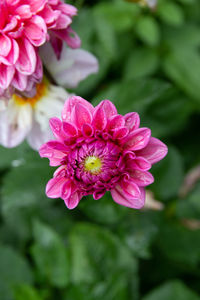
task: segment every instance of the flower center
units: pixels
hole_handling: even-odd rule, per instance
[[[21,97],[15,94],[14,93],[13,98],[16,104],[21,106],[22,105],[30,104],[33,108],[34,107],[36,103],[44,97],[47,92],[47,87],[48,85],[46,81],[44,81],[41,83],[36,85],[36,93],[34,97],[30,98],[25,97]]]
[[[101,158],[99,158],[95,156],[89,156],[85,159],[84,166],[86,171],[88,171],[93,174],[97,174],[100,173],[102,165],[102,163],[100,159]]]

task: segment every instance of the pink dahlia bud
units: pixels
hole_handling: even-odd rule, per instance
[[[61,197],[69,209],[75,208],[83,196],[91,194],[96,201],[103,196],[106,191],[110,191],[114,201],[122,205],[140,210],[144,206],[145,198],[145,192],[144,187],[151,184],[154,180],[149,170],[153,164],[162,159],[167,153],[167,147],[158,139],[151,137],[151,131],[147,128],[139,128],[140,124],[139,116],[136,112],[129,113],[124,116],[118,114],[114,105],[108,100],[104,100],[95,108],[88,102],[80,97],[74,96],[66,100],[62,113],[62,120],[53,117],[50,121],[50,126],[56,139],[43,145],[40,150],[40,156],[49,158],[51,166],[60,166],[56,171],[53,178],[49,181],[46,187],[46,193],[48,197],[53,198]]]
[[[39,82],[42,78],[42,67],[40,59],[38,55],[38,48],[45,43],[49,38],[58,57],[62,47],[63,40],[71,47],[76,48],[80,46],[80,40],[71,29],[72,18],[77,12],[75,7],[64,3],[60,0],[14,0],[0,0],[0,96],[5,92],[7,88],[15,88],[18,90],[23,91],[31,88],[35,82]]]

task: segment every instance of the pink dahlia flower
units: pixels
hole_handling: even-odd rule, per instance
[[[139,128],[140,124],[139,116],[136,112],[129,113],[124,116],[120,115],[113,104],[108,100],[102,101],[98,106],[94,107],[88,102],[80,97],[72,96],[65,103],[62,113],[62,120],[53,117],[50,121],[50,126],[56,139],[48,142],[40,148],[40,156],[49,158],[51,166],[60,166],[55,172],[53,177],[48,183],[46,187],[46,193],[48,197],[53,198],[61,197],[69,209],[75,208],[83,196],[91,194],[96,201],[103,196],[106,191],[110,191],[114,201],[122,205],[133,208],[138,209],[143,207],[145,199],[145,192],[144,187],[150,184],[154,181],[153,177],[149,171],[152,165],[162,159],[167,153],[167,147],[158,139],[151,137],[151,131],[147,128]]]
[[[71,47],[76,48],[80,46],[80,40],[71,29],[70,25],[72,21],[72,17],[77,13],[76,8],[70,5],[64,3],[60,0],[0,0],[0,95],[4,94],[7,88],[15,88],[20,91],[31,90],[35,82],[39,82],[42,78],[42,66],[40,58],[38,55],[38,48],[49,39],[58,57],[62,47],[63,40]]]

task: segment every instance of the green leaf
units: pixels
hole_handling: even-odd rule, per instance
[[[83,223],[81,223],[76,225],[70,235],[70,248],[71,274],[72,282],[76,284],[79,283],[87,283],[87,284],[104,280],[119,272],[124,276],[132,273],[132,276],[136,276],[137,268],[137,262],[131,255],[129,251],[120,241],[117,237],[107,230],[94,225]]]
[[[4,159],[1,159],[0,162],[0,169],[8,168],[12,166],[17,166],[25,163],[25,153],[30,152],[32,151],[29,146],[25,143],[24,143],[19,146],[15,148],[9,149],[2,146],[0,146],[0,157]]]
[[[93,14],[92,10],[86,7],[82,7],[80,11],[78,13],[78,18],[76,18],[73,22],[73,29],[77,32],[81,39],[81,46],[83,49],[91,51],[93,47],[93,36],[95,32],[95,30],[94,26],[88,26],[87,22],[90,18],[91,22],[94,22],[93,18]]]
[[[172,197],[176,196],[183,181],[183,177],[184,175],[182,158],[178,150],[173,146],[169,146],[168,149],[168,153],[165,159],[154,166],[152,170],[155,180],[154,184],[151,185],[151,190],[153,190],[157,198],[164,201]]]
[[[151,257],[151,246],[155,239],[158,233],[158,229],[160,225],[160,216],[156,213],[148,211],[143,211],[142,214],[140,212],[130,211],[129,215],[127,215],[125,222],[121,224],[119,229],[120,235],[133,254],[140,258],[146,259]]]
[[[168,0],[166,1],[164,1],[158,2],[158,6],[157,13],[162,20],[168,24],[178,26],[182,25],[184,22],[184,16],[182,8],[177,4]]]
[[[15,300],[42,300],[42,299],[39,295],[37,291],[31,286],[23,284],[22,285],[18,285],[15,289]]]
[[[106,19],[109,23],[116,31],[123,32],[127,30],[132,28],[138,15],[140,11],[139,7],[123,1],[118,1],[120,2],[112,3],[107,2],[103,3],[99,3],[95,8],[95,12],[102,16],[101,17]]]
[[[2,205],[3,213],[6,214],[11,210],[19,208],[29,207],[40,201],[45,198],[45,185],[50,176],[52,171],[48,166],[48,160],[42,160],[37,152],[30,152],[30,154],[26,156],[26,159],[23,164],[17,166],[7,173],[3,180],[2,195]]]
[[[182,51],[184,48],[184,51],[195,51],[198,47],[200,44],[199,27],[195,24],[190,23],[188,24],[183,24],[183,26],[176,28],[178,27],[169,27],[165,29],[164,34],[164,38],[166,43],[169,48],[170,51]]]
[[[171,260],[173,264],[176,263],[184,270],[190,270],[194,271],[200,261],[200,230],[193,231],[186,228],[182,226],[178,223],[170,223],[165,220],[165,224],[161,228],[157,242],[157,244],[168,260]]]
[[[95,201],[92,196],[88,196],[85,200],[80,202],[79,206],[82,212],[83,211],[92,221],[97,222],[104,224],[114,224],[118,222],[124,217],[127,212],[126,208],[115,204],[109,192],[108,191],[99,201]]]
[[[110,24],[98,11],[94,11],[94,24],[96,31],[97,36],[103,52],[105,53],[103,54],[107,56],[111,59],[115,58],[115,57],[117,53],[117,45],[116,34],[113,28]]]
[[[141,120],[141,126],[145,126],[151,128],[153,136],[162,137],[169,135],[173,135],[178,131],[182,130],[182,129],[189,117],[196,109],[194,103],[181,92],[171,84],[166,81],[146,78],[134,79],[122,82],[114,83],[100,93],[96,99],[105,99],[107,98],[114,102],[120,114],[125,114],[131,111],[136,111],[140,114]],[[94,102],[95,106],[98,102],[97,100]]]
[[[31,284],[33,280],[32,272],[27,262],[18,252],[7,246],[0,246],[0,292],[1,296],[0,296],[2,300],[14,300],[13,296],[16,285],[25,283],[27,284]]]
[[[42,210],[49,205],[50,201],[45,195],[45,186],[48,180],[51,176],[52,170],[48,166],[48,161],[40,158],[38,153],[33,151],[29,151],[24,156],[24,160],[22,164],[13,168],[8,172],[6,174],[3,179],[2,190],[2,210],[3,218],[16,234],[20,236],[24,239],[29,238],[30,234],[30,225],[31,219],[36,213],[36,215]],[[16,222],[19,225],[16,229]]]
[[[157,68],[159,64],[159,59],[158,55],[153,49],[147,48],[138,47],[137,49],[133,50],[130,57],[127,60],[124,71],[124,79],[127,80],[150,75],[154,73]]]
[[[159,44],[160,40],[160,29],[157,22],[156,21],[153,17],[149,16],[141,16],[138,21],[135,28],[138,36],[143,42],[150,46],[155,46]]]
[[[181,89],[191,97],[199,102],[200,100],[200,87],[199,83],[200,73],[200,55],[193,50],[185,49],[178,48],[168,54],[163,62],[163,66],[166,73]]]
[[[200,184],[197,184],[197,185],[194,189],[188,196],[183,199],[179,199],[176,203],[176,214],[179,218],[198,219],[196,220],[200,219],[200,200],[199,202],[200,196]]]
[[[39,274],[43,280],[49,281],[53,286],[59,287],[65,287],[69,281],[69,264],[68,260],[67,251],[63,244],[63,243],[59,235],[52,229],[46,225],[36,220],[33,225],[33,230],[34,238],[35,242],[31,248],[31,252],[39,272]]]
[[[191,300],[197,300],[200,298],[199,297],[195,292],[190,289],[180,281],[178,280],[172,280],[174,281],[167,282],[162,285],[161,286],[156,288],[143,298],[141,299],[144,300]]]
[[[147,107],[143,116],[143,122],[144,126],[151,127],[152,135],[158,137],[165,137],[169,135],[174,135],[183,129],[186,123],[190,116],[195,110],[195,106],[193,102],[189,99],[181,92],[172,85],[167,88],[160,97],[155,97],[154,102]]]
[[[101,299],[108,300],[116,300],[114,299],[122,300],[126,300],[130,299],[130,293],[128,293],[128,290],[127,285],[128,285],[126,277],[120,275],[122,274],[116,274],[113,276],[111,276],[105,281],[98,282],[91,286],[89,286],[85,284],[80,284],[73,286],[70,287],[66,293],[66,298],[63,299],[66,300],[71,299],[76,300],[103,300]],[[135,300],[138,299],[137,295],[135,290],[135,292],[131,298],[131,299]]]
[[[103,99],[109,99],[114,102],[120,114],[125,114],[131,111],[136,111],[143,114],[148,107],[158,99],[162,98],[168,90],[170,88],[170,84],[162,80],[152,79],[148,79],[138,79],[120,82],[115,83],[111,85],[108,89],[103,90],[96,98],[94,103],[95,105]]]
[[[195,3],[197,1],[195,0],[179,0],[179,2],[184,4],[191,5]]]

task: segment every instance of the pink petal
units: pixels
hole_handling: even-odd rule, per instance
[[[113,138],[116,139],[121,139],[125,138],[128,134],[129,132],[127,128],[125,127],[120,127],[122,128],[117,128],[114,130],[112,130]]]
[[[55,118],[52,118],[49,120],[49,124],[51,129],[53,133],[56,138],[61,139],[63,138],[62,125],[62,124],[61,120],[56,117],[53,117]]]
[[[61,191],[64,184],[66,180],[66,178],[64,177],[59,178],[55,177],[51,179],[50,179],[46,186],[46,193],[47,197],[52,198],[59,198],[61,195]]]
[[[37,52],[36,55],[36,66],[35,71],[32,76],[37,80],[37,83],[41,82],[43,77],[43,67],[42,62],[39,55],[38,54]]]
[[[32,14],[31,10],[30,9],[30,5],[24,5],[26,4],[18,6],[16,10],[15,11],[16,15],[20,16],[23,19],[27,19],[31,18]]]
[[[60,10],[67,15],[71,16],[75,16],[77,14],[77,10],[73,5],[60,3],[58,7],[59,9]]]
[[[133,151],[142,149],[143,148],[148,144],[151,134],[151,130],[147,128],[141,128],[134,131],[130,134],[129,134],[127,138],[125,138],[124,145],[124,149],[129,150],[133,150]]]
[[[78,103],[78,104],[75,105],[72,111],[72,117],[71,115],[72,121],[72,122],[76,124],[77,127],[81,129],[82,125],[85,124],[90,124],[92,120],[92,116],[89,110],[83,105]]]
[[[94,112],[92,124],[93,125],[95,129],[100,130],[101,130],[105,129],[107,122],[107,120],[105,112],[103,107],[96,107],[98,108],[94,110]]]
[[[47,2],[51,2],[47,0],[29,0],[28,2],[31,8],[31,11],[34,13],[41,11],[44,7]]]
[[[104,189],[103,191],[95,191],[93,194],[93,196],[94,200],[98,200],[104,196],[105,192]]]
[[[46,143],[47,146],[55,150],[65,152],[63,153],[67,153],[68,152],[68,148],[66,148],[66,147],[62,142],[58,141],[50,141]]]
[[[42,145],[39,151],[40,156],[43,157],[47,157],[50,161],[50,166],[59,166],[61,163],[63,159],[66,155],[67,154],[60,151],[54,149],[47,144],[43,144],[45,145]]]
[[[104,100],[100,102],[95,109],[96,110],[101,107],[102,108],[103,108],[107,119],[113,117],[111,116],[117,115],[117,110],[115,106],[111,101],[107,100]]]
[[[134,112],[130,112],[132,113],[129,113],[124,116],[125,122],[125,124],[130,131],[132,131],[138,129],[140,125],[140,119],[138,113]]]
[[[70,198],[72,193],[72,182],[69,180],[66,181],[66,180],[65,180],[66,182],[64,184],[62,187],[61,194],[61,198],[64,200]]]
[[[2,56],[6,57],[9,53],[11,49],[12,44],[10,38],[5,35],[0,34],[0,56]]]
[[[13,38],[12,40],[12,46],[10,51],[7,57],[6,56],[6,60],[7,60],[9,64],[14,65],[16,62],[19,56],[19,47],[17,43]]]
[[[69,98],[68,99],[65,103],[64,106],[62,113],[62,117],[63,121],[67,121],[65,122],[71,121],[71,117],[73,108],[78,104],[81,104],[87,108],[90,113],[93,113],[94,108],[93,107],[89,102],[82,98],[78,96],[73,96]]]
[[[40,46],[46,42],[47,38],[47,30],[46,25],[43,19],[39,16],[33,16],[26,24],[25,28],[24,29],[24,33],[29,40],[33,45],[37,47]]]
[[[119,184],[120,187],[123,191],[124,195],[128,198],[133,199],[137,199],[140,195],[140,191],[138,186],[133,181],[129,180],[130,181],[125,180],[121,180],[121,182]]]
[[[129,173],[131,177],[135,184],[137,184],[139,186],[146,186],[152,184],[154,182],[154,178],[151,173],[146,171],[135,169],[134,171],[134,169],[129,172]]]
[[[65,177],[66,173],[66,166],[62,165],[56,169],[53,175],[53,177],[62,178],[60,177]]]
[[[16,87],[14,88],[20,91],[24,91],[27,87],[27,78],[28,80],[27,76],[22,74],[18,72],[15,72],[14,79],[13,77],[12,83],[13,87]]]
[[[127,168],[127,170],[136,169],[138,169],[146,171],[150,169],[151,168],[151,164],[145,159],[142,157],[138,157],[133,159],[128,159],[126,164]]]
[[[54,57],[54,60],[56,57],[58,64],[61,58],[61,55],[63,47],[63,43],[62,40],[58,39],[57,37],[52,34],[51,35],[50,43],[52,48],[51,52],[52,50],[53,52],[53,56],[51,55],[48,56],[50,57]],[[53,70],[54,61],[53,63],[51,60],[51,65],[47,64],[48,58],[49,57],[43,58],[45,57],[43,53],[44,51],[43,49],[47,49],[47,44],[43,46],[40,50],[41,50],[43,60],[46,67],[49,71],[56,82],[58,83],[58,77],[56,80],[57,74],[58,74],[56,70],[60,68],[57,65],[57,68]],[[64,79],[61,76],[62,80]],[[61,84],[59,85],[63,85],[63,86],[65,85]],[[46,50],[45,51],[46,52]]]
[[[146,159],[152,164],[153,164],[159,161],[164,158],[167,154],[168,150],[167,146],[158,139],[153,137],[151,137],[149,141],[149,142],[145,148],[139,151],[137,151],[137,155],[140,156],[144,157]]]
[[[77,136],[78,132],[77,128],[71,123],[67,122],[63,122],[62,124],[62,128],[63,132],[64,133],[66,137],[73,137]]]
[[[120,115],[115,115],[110,118],[109,119],[107,128],[110,130],[115,129],[120,127],[124,127],[125,123],[124,117]]]
[[[67,29],[59,30],[55,30],[53,31],[57,37],[66,42],[66,43],[70,48],[75,49],[80,47],[81,45],[81,41],[78,35],[69,27]]]
[[[58,4],[60,0],[48,0],[48,3],[51,5],[58,5]]]
[[[0,88],[4,89],[8,88],[8,87],[10,84],[13,78],[14,74],[15,71],[13,66],[7,66],[3,64],[0,63]]]
[[[25,75],[31,75],[35,71],[36,65],[36,54],[35,50],[31,44],[27,39],[19,40],[18,41],[19,49],[20,53],[19,58],[16,64],[16,67],[19,72]]]
[[[77,193],[79,192],[76,192],[72,194],[70,198],[64,200],[66,205],[68,208],[69,209],[74,209],[78,204],[81,198],[79,194]]]
[[[55,12],[50,6],[45,6],[43,10],[40,13],[40,15],[44,20],[47,25],[54,23],[57,19],[60,14],[60,11],[56,10]]]
[[[113,189],[111,190],[111,194],[113,198],[114,201],[119,204],[124,206],[136,209],[141,209],[144,205],[144,191],[143,189],[139,189],[136,185],[128,183],[127,190],[125,190],[125,186],[123,189],[120,185],[118,185]]]
[[[82,131],[83,136],[88,137],[92,137],[92,136],[94,132],[93,127],[89,124],[83,124],[81,131]]]
[[[0,7],[1,11],[0,24],[0,28],[4,28],[5,24],[6,24],[7,12],[6,4],[4,0],[3,1],[1,0],[1,6],[0,4],[1,8]]]
[[[59,30],[67,28],[72,22],[72,19],[70,17],[63,14],[61,14],[57,19],[55,27],[57,31],[58,30]]]
[[[11,15],[10,20],[8,24],[7,23],[3,30],[4,33],[11,31],[17,26],[18,22],[17,18],[16,16],[12,16]],[[0,21],[0,29],[1,27],[1,19]]]

